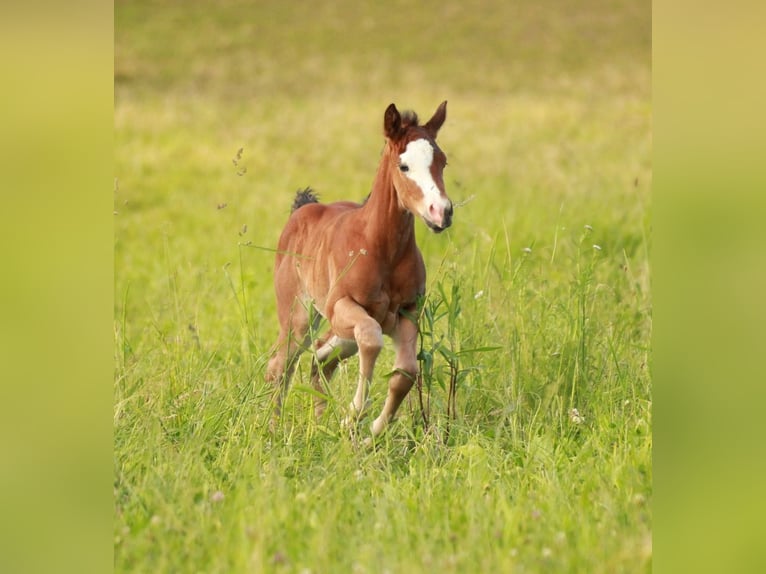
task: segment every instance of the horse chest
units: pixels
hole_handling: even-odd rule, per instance
[[[423,290],[425,281],[425,273],[424,266],[418,261],[413,261],[396,269],[391,277],[389,291],[395,295],[397,305],[406,305],[414,303]]]
[[[349,285],[352,296],[374,318],[382,325],[398,315],[400,308],[414,304],[424,287],[424,270],[418,261],[408,261],[387,272],[372,266],[365,267],[361,266],[348,274]]]
[[[425,275],[424,269],[422,265],[418,265],[419,261],[408,261],[394,269],[382,286],[381,291],[386,295],[387,303],[387,312],[397,315],[400,309],[414,304],[424,289]]]

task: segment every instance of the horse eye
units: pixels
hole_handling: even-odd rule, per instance
[[[407,172],[409,169],[409,167],[405,164],[400,164],[399,169],[403,172]]]

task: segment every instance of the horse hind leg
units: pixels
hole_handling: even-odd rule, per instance
[[[300,354],[307,349],[311,341],[311,332],[318,324],[320,317],[309,317],[309,312],[301,305],[296,302],[287,321],[281,323],[279,336],[275,348],[274,353],[268,364],[266,376],[266,380],[274,386],[274,394],[273,401],[274,405],[271,423],[271,430],[275,429],[281,413],[281,408],[296,366]]]
[[[282,404],[295,368],[298,357],[303,349],[297,343],[293,332],[281,333],[275,345],[276,349],[273,356],[268,363],[266,379],[274,388],[273,395],[273,408],[270,426],[271,430],[275,430],[281,414]]]

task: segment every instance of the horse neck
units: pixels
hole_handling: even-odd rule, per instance
[[[365,234],[371,244],[375,244],[381,252],[389,258],[398,258],[414,245],[415,232],[414,227],[414,217],[400,204],[391,173],[391,154],[396,152],[387,144],[382,156],[369,198],[363,207],[366,217]]]

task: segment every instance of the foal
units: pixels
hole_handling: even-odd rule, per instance
[[[394,373],[390,379],[388,395],[381,413],[372,423],[372,432],[375,437],[385,429],[413,385],[417,375],[417,299],[425,293],[425,265],[415,241],[414,218],[418,215],[436,234],[451,226],[453,207],[445,192],[443,174],[447,159],[434,140],[446,117],[446,100],[422,127],[415,112],[400,113],[394,104],[389,105],[384,114],[385,146],[369,198],[362,204],[344,201],[323,205],[308,189],[298,193],[291,215],[279,239],[274,275],[280,331],[273,356],[268,364],[267,379],[276,386],[276,418],[300,353],[311,345],[311,335],[323,315],[329,322],[329,332],[318,342],[311,377],[314,388],[324,393],[321,379],[329,380],[340,362],[358,352],[360,368],[357,390],[350,407],[357,419],[369,405],[368,394],[376,360],[383,346],[383,334],[392,338],[395,349]],[[316,415],[322,414],[325,406],[324,400],[316,399]]]

